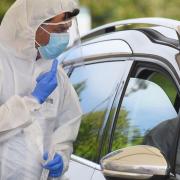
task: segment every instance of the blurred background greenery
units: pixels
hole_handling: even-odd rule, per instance
[[[114,0],[110,1],[106,0],[97,0],[99,1],[93,0],[81,0],[81,3],[89,7],[91,11],[92,15],[93,23],[93,27],[110,22],[124,19],[142,17],[166,17],[176,19],[180,19],[180,11],[179,9],[180,5],[180,1],[178,0]]]
[[[14,1],[15,0],[0,0],[0,21],[1,21],[5,13],[10,6]]]
[[[105,0],[80,0],[81,5],[89,8],[92,16],[92,26],[94,27],[110,22],[118,20],[130,18],[145,17],[166,17],[176,19],[180,19],[180,0],[111,0],[113,1]],[[0,21],[8,8],[14,1],[15,0],[0,0]]]

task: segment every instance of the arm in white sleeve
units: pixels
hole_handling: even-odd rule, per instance
[[[0,106],[0,133],[5,133],[9,131],[13,130],[20,127],[25,127],[25,126],[30,124],[31,122],[31,112],[40,107],[38,106],[40,106],[36,100],[30,97],[21,97],[16,95],[14,96],[13,96],[4,104]]]
[[[78,133],[81,120],[82,112],[82,111],[80,107],[78,96],[70,82],[69,79],[62,69],[58,68],[60,69],[60,76],[61,81],[60,83],[61,89],[60,87],[61,95],[64,97],[61,97],[61,101],[59,109],[58,118],[58,125],[54,133],[53,144],[55,144],[55,148],[56,152],[60,154],[62,156],[64,164],[64,168],[63,172],[64,172],[68,169],[70,157],[72,153],[73,149],[73,143],[76,139]]]
[[[10,132],[11,133],[21,127],[24,127],[31,122],[31,112],[35,110],[40,108],[40,106],[36,99],[30,96],[21,97],[17,95],[14,95],[0,105],[0,135],[9,133]],[[0,94],[2,97],[2,91],[3,79],[4,75],[3,73],[2,66],[0,66]]]

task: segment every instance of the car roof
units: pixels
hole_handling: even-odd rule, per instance
[[[114,48],[114,49],[118,47],[119,55],[131,55],[136,56],[141,55],[139,56],[146,55],[152,55],[164,58],[175,67],[177,71],[179,70],[177,61],[176,61],[175,57],[179,52],[180,48],[179,44],[180,28],[180,21],[173,20],[164,18],[140,18],[138,19],[132,19],[108,24],[97,28],[91,31],[87,34],[82,37],[81,36],[83,49],[86,47],[90,46],[92,47],[100,43],[102,47],[101,54],[106,54],[108,49]],[[82,52],[85,59],[90,55],[88,53],[90,50],[92,55],[95,51],[91,51],[91,48],[86,48],[89,49]],[[72,50],[72,61],[75,60],[76,61],[78,57],[74,55]],[[128,51],[128,47],[122,50],[123,43],[130,47]],[[101,44],[107,42],[110,44],[106,45],[111,48],[104,48],[104,44]],[[122,45],[122,47],[115,45],[115,40],[120,42],[118,43]],[[135,26],[135,25],[141,25],[141,27]],[[116,52],[112,51],[111,55]],[[132,27],[126,25],[134,25]],[[64,61],[64,62],[66,66],[66,61]]]
[[[101,26],[92,30],[83,36],[82,39],[86,39],[92,37],[94,37],[98,35],[107,33],[107,32],[111,31],[120,26],[125,26],[134,24],[135,25],[144,24],[154,25],[164,27],[171,29],[174,29],[179,35],[180,33],[180,21],[175,20],[166,18],[156,18],[152,17],[150,18],[142,18],[130,19],[126,20],[118,21]]]

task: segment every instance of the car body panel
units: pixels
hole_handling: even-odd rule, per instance
[[[92,177],[97,177],[98,175],[98,180],[105,180],[104,176],[102,174],[100,165],[97,164],[92,162],[79,157],[74,155],[72,155],[71,158],[68,171],[65,174],[65,175],[68,179],[69,180],[79,179],[80,180],[86,179],[88,180],[95,179]]]
[[[109,27],[116,26],[120,24],[134,23],[136,24],[138,20],[122,21],[103,26],[90,32],[87,36],[87,41],[83,36],[82,50],[82,54],[76,53],[76,49],[71,49],[69,53],[64,55],[63,66],[66,68],[70,69],[83,64],[85,66],[88,64],[100,62],[113,61],[119,60],[120,61],[124,61],[127,63],[126,70],[124,74],[117,83],[117,91],[114,97],[114,100],[112,99],[111,105],[114,105],[116,111],[112,113],[111,110],[107,113],[107,121],[105,121],[100,133],[103,138],[101,138],[101,154],[99,158],[103,157],[108,151],[109,146],[108,144],[106,148],[106,143],[109,144],[112,137],[108,137],[112,133],[113,127],[113,118],[108,120],[109,116],[113,117],[117,110],[118,106],[119,99],[123,97],[123,91],[126,86],[126,82],[131,71],[131,68],[135,62],[145,62],[152,63],[163,68],[169,73],[176,84],[177,88],[180,93],[180,68],[177,62],[177,57],[179,54],[179,50],[176,48],[170,47],[169,44],[163,44],[154,42],[140,29],[132,29],[124,30],[116,32],[110,32],[102,34],[95,33]],[[79,180],[106,180],[102,174],[99,164],[97,164],[79,157],[79,158],[73,155],[72,156],[70,164],[70,168],[67,174],[70,180],[78,179]],[[152,28],[162,33],[170,39],[179,40],[176,35],[176,31],[179,27],[180,22],[178,21],[163,19],[152,19],[144,18],[139,20],[139,23],[152,23],[158,26]],[[103,134],[107,134],[104,137]],[[82,58],[84,61],[83,63]]]
[[[128,31],[123,31],[111,33],[103,36],[102,37],[98,37],[94,40],[90,40],[89,43],[102,42],[100,41],[111,40],[123,40],[131,47],[134,56],[142,55],[149,55],[158,56],[164,59],[172,64],[176,70],[176,72],[180,75],[179,69],[177,65],[178,65],[175,57],[176,57],[179,52],[179,51],[173,48],[171,48],[168,46],[161,45],[153,43],[145,34],[137,30],[126,30]]]
[[[82,51],[83,59],[94,58],[100,56],[106,56],[108,55],[113,56],[126,54],[128,55],[132,53],[133,56],[140,56],[144,55],[149,56],[154,56],[161,57],[161,60],[163,60],[168,63],[172,64],[178,75],[179,77],[180,75],[179,67],[177,62],[176,57],[179,53],[178,49],[171,48],[168,46],[158,44],[154,43],[143,33],[137,30],[125,30],[127,31],[122,31],[106,34],[102,36],[98,37],[93,40],[89,40],[88,42],[84,42],[82,47]],[[70,58],[68,55],[67,59],[72,61],[76,61],[78,59],[75,54],[75,56],[73,56],[73,50]],[[116,43],[117,47],[113,46],[115,41]],[[95,45],[98,48],[99,45],[99,49],[95,50]],[[90,44],[92,44],[90,46],[86,46]],[[106,48],[108,45],[108,49]],[[89,47],[93,47],[93,49],[91,48]],[[174,36],[174,32],[173,35],[171,36]],[[66,60],[63,61],[66,62]]]
[[[71,160],[70,162],[68,171],[65,173],[65,177],[69,179],[67,180],[73,180],[77,179],[81,180],[85,179],[90,180],[93,175],[95,170],[93,168],[89,167],[86,165],[79,163],[75,161]]]
[[[91,179],[92,180],[106,180],[104,176],[103,175],[102,171],[96,170],[95,171]]]

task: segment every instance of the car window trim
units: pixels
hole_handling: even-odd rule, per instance
[[[124,96],[129,82],[131,75],[132,74],[135,62],[133,62],[130,70],[126,79],[123,83],[122,91],[120,95],[120,96],[115,97],[117,98],[119,102],[116,109],[116,113],[113,120],[113,123],[110,134],[110,139],[108,151],[107,153],[110,153],[111,152],[113,140],[114,134],[113,132],[115,131],[116,125],[117,120],[120,112],[120,110]]]
[[[111,127],[108,130],[107,135],[109,135],[110,133],[110,137],[108,138],[106,143],[108,144],[106,152],[103,148],[104,147],[103,144],[105,142],[104,139],[106,139],[105,134],[104,136],[105,132],[105,128],[103,131],[103,134],[101,142],[101,147],[100,151],[99,160],[105,155],[108,153],[109,153],[109,148],[111,140],[111,132],[113,127],[114,122],[114,118],[116,115],[117,109],[119,105],[119,102],[115,108],[114,113],[113,119],[111,121],[110,117],[111,113],[113,110],[113,105],[114,103],[117,99],[117,97],[121,97],[121,93],[123,92],[124,83],[125,83],[128,76],[129,76],[129,71],[130,73],[132,68],[133,62],[134,61],[128,61],[127,59],[128,64],[126,68],[127,70],[128,68],[128,71],[124,71],[124,74],[121,80],[119,80],[118,88],[117,88],[115,96],[113,101],[111,105],[111,108],[107,117],[107,119],[105,123],[106,123],[105,125],[106,129],[109,122],[110,120],[111,122],[108,127]]]
[[[86,159],[78,156],[74,154],[72,154],[71,157],[71,161],[73,161],[81,164],[89,167],[94,169],[95,170],[99,170],[100,172],[101,168],[100,165],[96,163]]]
[[[167,71],[169,72],[169,73],[173,78],[178,86],[180,92],[180,78],[178,74],[176,69],[175,68],[169,61],[164,58],[157,55],[150,54],[146,54],[136,53],[134,54],[133,54],[132,58],[134,59],[132,60],[148,63],[153,63],[158,65],[163,68]],[[178,63],[177,66],[178,68]],[[175,79],[174,77],[175,75]]]
[[[119,55],[118,53],[117,55],[103,56],[105,57],[99,56],[98,56],[94,58],[95,57],[91,58],[88,58],[84,59],[84,62],[72,64],[70,65],[64,65],[64,68],[67,67],[70,69],[68,73],[68,77],[70,77],[73,72],[76,68],[81,67],[88,65],[98,64],[99,63],[112,62],[127,61],[131,61],[131,56],[129,55],[121,54]]]

